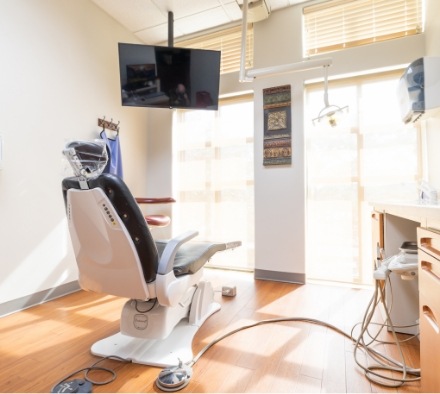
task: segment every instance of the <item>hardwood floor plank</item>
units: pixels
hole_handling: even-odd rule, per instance
[[[280,392],[384,392],[388,391],[420,392],[420,382],[407,384],[397,390],[389,390],[369,382],[354,361],[352,341],[328,328],[304,322],[285,322],[265,324],[239,332],[219,342],[206,352],[193,367],[193,377],[190,384],[180,392]],[[118,331],[122,307],[126,300],[116,297],[81,291],[0,319],[0,392],[48,392],[57,381],[75,370],[89,366],[99,358],[90,354],[90,347],[94,342]],[[215,297],[222,305],[221,311],[210,317],[197,333],[193,343],[194,354],[213,340],[235,328],[264,319],[284,317],[303,317],[314,318],[333,324],[347,332],[361,319],[371,295],[371,290],[358,290],[345,287],[317,285],[302,285],[254,280],[252,274],[208,269],[205,274],[218,292],[222,285],[237,285],[237,297],[227,298],[216,292]],[[117,373],[116,380],[105,386],[94,386],[93,392],[158,392],[155,381],[161,368],[107,360],[102,365],[112,367]],[[419,347],[416,339],[403,346],[406,360],[412,366],[419,366]],[[382,347],[389,355],[395,355],[395,349],[388,345]]]
[[[301,375],[300,375],[296,381],[295,387],[293,392],[296,393],[314,393],[321,392],[322,386],[321,388],[322,383],[320,379],[315,379],[307,376]]]
[[[330,393],[338,393],[345,392],[346,388],[345,386],[346,376],[346,354],[344,342],[345,340],[343,336],[327,328],[326,333],[324,350],[323,371],[322,382],[323,392]]]

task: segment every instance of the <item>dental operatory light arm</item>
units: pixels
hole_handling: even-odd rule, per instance
[[[243,0],[243,6],[242,25],[241,48],[240,66],[239,75],[239,82],[252,82],[255,78],[286,73],[304,71],[317,68],[330,66],[332,63],[332,58],[327,58],[307,60],[299,62],[287,64],[256,69],[245,70],[246,50],[248,4],[248,0]]]

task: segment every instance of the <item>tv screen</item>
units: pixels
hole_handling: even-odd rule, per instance
[[[135,44],[119,43],[119,59],[122,105],[140,107],[203,109],[218,110],[219,83],[220,73],[220,51]]]

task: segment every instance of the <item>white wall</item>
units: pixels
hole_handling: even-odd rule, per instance
[[[172,128],[173,110],[167,109],[149,109],[147,144],[148,148],[147,152],[148,162],[146,177],[148,197],[174,197],[172,185]],[[162,214],[172,217],[172,204],[154,204],[142,206],[144,212],[150,214]],[[154,237],[164,239],[171,238],[173,234],[172,225],[162,228],[152,228],[152,233]]]
[[[440,192],[440,156],[438,153],[440,145],[440,114],[427,120],[422,122],[423,128],[422,136],[424,157],[424,179],[427,181]],[[428,0],[427,4],[426,17],[427,38],[426,39],[426,56],[440,56],[440,24],[438,20],[438,15],[440,15],[440,1]]]
[[[135,195],[153,196],[172,195],[171,156],[171,111],[120,107],[117,42],[138,42],[131,34],[87,0],[2,0],[0,4],[0,46],[2,57],[0,84],[0,131],[4,144],[4,167],[0,174],[0,304],[74,281],[77,277],[76,267],[68,236],[60,187],[64,166],[60,152],[66,140],[95,137],[100,129],[96,126],[97,118],[105,115],[121,122],[121,141],[124,157],[125,179]],[[238,84],[238,73],[222,77],[221,92],[227,94],[242,90],[255,90],[255,113],[256,269],[263,273],[278,273],[287,280],[304,274],[305,251],[304,238],[304,183],[303,114],[303,84],[305,80],[321,77],[322,69],[258,79],[249,84]],[[433,16],[439,13],[439,2],[429,0],[428,32],[424,35],[332,54],[333,64],[329,71],[332,76],[407,63],[425,54],[425,41],[430,54],[439,54],[438,29]],[[264,169],[262,148],[263,130],[262,88],[292,84],[293,166]],[[273,12],[269,19],[255,24],[255,55],[256,67],[282,64],[301,60],[301,6],[294,6],[282,11]]]
[[[426,56],[440,56],[440,39],[439,41],[440,33],[440,24],[438,18],[439,13],[440,15],[440,2],[437,0],[426,0],[426,29],[427,33],[426,44]]]
[[[317,69],[304,72],[285,74],[267,78],[260,78],[251,83],[238,83],[238,73],[232,73],[221,77],[220,86],[220,94],[232,94],[242,91],[254,90],[255,110],[255,218],[256,276],[269,279],[292,281],[303,280],[305,273],[305,190],[304,123],[309,119],[303,119],[303,106],[304,82],[311,79],[323,78],[323,69]],[[254,54],[255,68],[259,68],[302,61],[302,46],[301,18],[303,5],[298,5],[272,13],[269,18],[254,25],[255,43]],[[425,34],[333,53],[329,55],[332,59],[333,63],[329,70],[329,78],[362,73],[404,65],[425,54]],[[292,91],[292,127],[293,161],[291,166],[263,167],[263,123],[262,90],[266,88],[290,83]],[[156,180],[154,174],[160,174],[162,181],[167,185],[171,185],[171,173],[165,162],[170,156],[166,149],[171,150],[170,132],[164,128],[160,134],[149,133],[159,148],[159,152],[149,152],[148,167],[151,191]],[[171,112],[157,115],[164,124],[171,126]]]
[[[74,139],[95,138],[98,134],[97,118],[104,116],[121,122],[121,144],[124,157],[125,179],[136,194],[144,195],[146,190],[145,176],[147,143],[146,136],[147,110],[120,107],[119,70],[117,54],[117,42],[138,42],[132,35],[88,0],[1,0],[0,5],[0,49],[1,53],[0,96],[0,132],[4,145],[4,157],[3,168],[0,172],[0,305],[77,280],[77,270],[67,230],[60,182],[65,174],[61,151],[67,140]]]
[[[257,79],[251,84],[254,90],[255,108],[255,216],[256,277],[290,281],[303,281],[305,276],[305,173],[304,140],[304,124],[311,120],[303,118],[303,104],[304,82],[310,79],[323,78],[323,69],[318,69]],[[269,19],[255,24],[255,68],[298,62],[303,61],[301,45],[302,39],[301,24],[302,6],[294,6],[281,11],[273,12]],[[292,91],[292,147],[293,162],[291,166],[263,167],[263,120],[262,89],[285,84],[290,84]],[[372,70],[386,68],[409,63],[424,54],[424,35],[402,39],[331,53],[325,57],[332,57],[332,65],[329,69],[329,77],[368,72]]]

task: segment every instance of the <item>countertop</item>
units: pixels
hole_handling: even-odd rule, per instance
[[[370,202],[376,212],[389,214],[401,217],[418,222],[424,227],[427,226],[427,221],[429,220],[440,221],[440,204],[428,204],[417,202],[404,202],[390,201],[388,202],[384,201]]]

